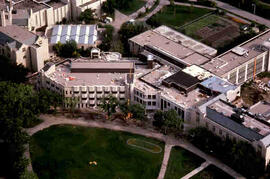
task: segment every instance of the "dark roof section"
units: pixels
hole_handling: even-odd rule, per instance
[[[173,87],[179,90],[184,91],[187,93],[191,91],[197,87],[197,83],[198,85],[200,82],[198,79],[182,71],[180,71],[176,73],[167,78],[162,81],[162,84],[170,88],[171,87]]]
[[[252,142],[253,141],[257,141],[263,138],[263,136],[252,130],[234,121],[228,117],[223,115],[224,114],[219,113],[213,109],[212,109],[209,107],[207,107],[206,110],[207,118],[215,122],[229,130],[230,130],[235,133]]]

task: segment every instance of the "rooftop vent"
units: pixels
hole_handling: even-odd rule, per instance
[[[238,55],[243,56],[243,55],[248,53],[248,50],[245,49],[241,47],[236,47],[232,49],[232,53],[233,52]]]

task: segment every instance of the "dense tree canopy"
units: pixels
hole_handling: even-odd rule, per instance
[[[259,153],[257,153],[254,149],[249,143],[241,141],[239,142],[233,141],[228,138],[223,140],[206,129],[206,128],[201,127],[190,130],[189,135],[190,140],[194,145],[198,147],[204,151],[212,154],[216,156],[224,162],[248,178],[259,178],[259,176],[263,175],[264,171],[264,161]]]
[[[100,105],[101,109],[105,112],[106,112],[108,117],[109,117],[114,113],[116,112],[116,108],[119,104],[118,99],[115,97],[111,95],[110,96],[102,98]]]
[[[85,22],[85,24],[93,24],[95,23],[95,19],[94,14],[95,11],[91,9],[86,9],[85,11],[81,12],[80,17],[79,15],[79,20]]]
[[[64,44],[62,44],[59,42],[55,45],[53,47],[54,50],[57,55],[60,56],[67,58],[75,57],[79,57],[81,55],[78,52],[77,44],[76,41],[72,40],[68,41]]]
[[[149,29],[148,28],[144,23],[137,22],[135,23],[130,23],[129,22],[122,24],[122,25],[118,33],[121,41],[123,44],[124,48],[124,52],[127,53],[129,52],[129,48],[128,39],[137,35]],[[125,55],[127,55],[126,53]]]
[[[12,63],[11,59],[8,58],[4,56],[0,56],[0,81],[12,81],[16,83],[22,83],[26,81],[26,76],[28,72],[28,70],[21,64],[18,65],[14,63]]]

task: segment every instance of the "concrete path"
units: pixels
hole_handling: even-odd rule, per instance
[[[68,119],[63,116],[43,115],[39,116],[44,122],[32,128],[26,130],[30,136],[34,134],[39,131],[54,125],[62,124],[66,124],[83,126],[90,127],[103,128],[118,131],[123,131],[141,135],[148,137],[152,137],[165,142],[167,146],[164,153],[164,160],[163,162],[164,166],[168,166],[166,164],[169,158],[169,152],[165,152],[171,148],[168,146],[179,146],[199,156],[222,170],[235,178],[245,178],[236,172],[232,169],[215,158],[203,152],[184,139],[177,139],[173,136],[168,135],[164,135],[153,130],[148,130],[136,127],[126,126],[122,126],[115,122],[109,122],[111,121],[106,122],[87,120],[82,119],[84,118],[74,119]],[[165,171],[163,168],[164,175],[163,173],[159,174],[165,176]]]
[[[165,175],[167,168],[168,163],[171,151],[171,150],[173,146],[171,145],[166,144],[165,147],[163,160],[162,164],[158,178],[158,179],[162,179],[166,176]]]
[[[125,15],[126,14],[123,14],[119,11],[115,9],[115,20],[111,23],[112,27],[113,25],[115,29],[115,32],[119,32],[118,31],[123,23],[129,21],[131,18],[130,17]]]
[[[226,10],[238,15],[246,18],[261,24],[263,24],[269,27],[270,27],[270,20],[268,20],[259,16],[253,14],[249,12],[239,9],[236,7],[230,5],[226,3],[220,1],[214,0],[214,2],[216,2],[218,7],[219,7]]]
[[[200,172],[206,168],[210,163],[207,161],[203,163],[202,162],[201,166],[195,169],[180,179],[188,179]]]

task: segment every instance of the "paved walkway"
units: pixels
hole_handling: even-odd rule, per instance
[[[166,176],[165,175],[166,172],[169,159],[172,147],[174,146],[172,145],[170,145],[166,144],[165,147],[163,160],[162,164],[158,178],[158,179],[162,179]]]
[[[169,156],[170,146],[179,146],[194,153],[209,162],[221,169],[235,178],[244,178],[239,174],[229,167],[213,157],[203,152],[197,148],[187,141],[183,139],[180,140],[168,135],[164,135],[153,130],[152,131],[136,127],[122,126],[116,123],[112,122],[107,122],[95,121],[89,120],[87,121],[82,118],[76,119],[68,119],[63,116],[58,117],[50,115],[41,115],[40,118],[44,120],[44,122],[34,127],[27,130],[28,134],[32,135],[37,132],[53,125],[63,124],[67,124],[84,126],[89,127],[104,128],[112,130],[129,132],[135,134],[143,135],[143,136],[155,138],[165,142],[167,146],[167,150],[165,148],[163,164],[161,165],[167,166]],[[159,176],[165,175],[165,171],[164,168]]]
[[[268,20],[259,16],[253,14],[249,12],[239,9],[236,7],[230,5],[226,3],[220,1],[214,0],[217,4],[217,6],[221,8],[231,12],[238,15],[246,18],[261,24],[263,24],[269,27],[270,27],[270,20]]]
[[[199,5],[197,5],[193,4],[193,7],[202,8],[212,10],[216,10],[216,8],[210,7]],[[191,4],[190,3],[186,3],[176,2],[173,4],[183,6],[191,6]]]
[[[201,166],[195,169],[180,179],[188,179],[200,172],[206,168],[210,163],[207,161],[203,163],[202,162]]]

